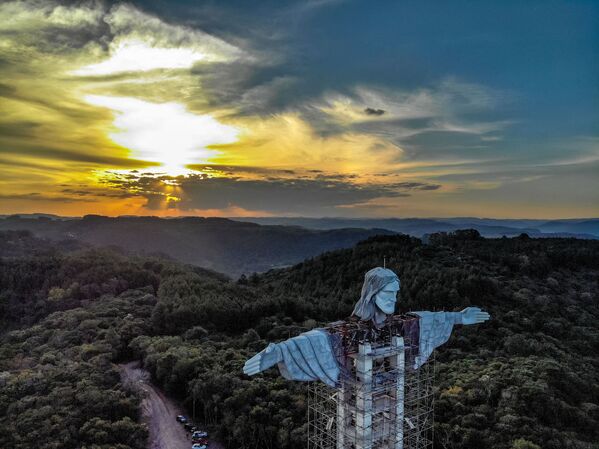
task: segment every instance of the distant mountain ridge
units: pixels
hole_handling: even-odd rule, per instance
[[[250,217],[246,218],[232,218],[233,220],[251,222],[267,225],[294,225],[314,229],[359,228],[367,229],[376,228],[385,229],[418,237],[437,232],[450,232],[460,229],[477,229],[484,237],[510,237],[525,233],[532,237],[570,237],[586,239],[599,239],[599,218],[552,220],[513,219],[493,219],[470,217],[442,218],[389,218],[381,219],[355,218],[319,218],[297,217]]]
[[[391,235],[395,232],[382,229],[343,229],[315,230],[295,226],[263,225],[220,218],[189,217],[166,219],[155,217],[118,217],[114,218],[96,215],[88,215],[81,218],[67,218],[43,216],[37,214],[33,216],[10,216],[0,220],[0,230],[27,230],[40,237],[57,241],[74,240],[93,245],[119,247],[126,251],[145,254],[163,254],[179,261],[218,271],[233,276],[265,271],[274,268],[288,266],[327,251],[350,247],[362,240],[375,235]]]
[[[128,252],[148,255],[157,254],[227,274],[232,277],[288,266],[327,251],[351,247],[360,241],[375,235],[407,234],[427,241],[428,235],[439,232],[453,232],[460,229],[475,229],[484,237],[513,237],[525,233],[532,237],[571,237],[585,239],[599,239],[599,219],[543,220],[491,219],[469,217],[462,217],[442,219],[421,218],[358,219],[336,218],[275,217],[238,218],[233,219],[192,217],[167,218],[136,216],[108,217],[97,215],[89,215],[82,217],[64,217],[48,214],[37,213],[10,215],[0,219],[0,230],[26,230],[41,238],[50,239],[65,248],[81,245],[116,246]]]
[[[298,226],[310,229],[321,230],[329,230],[346,228],[363,229],[380,229],[407,234],[419,237],[436,232],[450,232],[460,229],[476,229],[485,237],[517,236],[522,233],[526,233],[533,237],[570,237],[586,239],[599,239],[599,218],[555,219],[507,219],[468,217],[430,218],[349,218],[327,217],[318,218],[306,217],[227,217],[230,221],[247,222],[270,226]],[[54,221],[79,220],[82,217],[67,217],[42,213],[0,215],[0,219],[37,219]],[[120,219],[130,218],[149,219],[155,219],[159,217],[119,216]],[[164,220],[192,219],[201,217],[181,217],[171,218],[165,217]]]

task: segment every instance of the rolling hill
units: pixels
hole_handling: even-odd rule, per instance
[[[450,232],[460,229],[475,229],[482,235],[486,237],[513,237],[525,233],[532,237],[570,237],[590,239],[599,239],[599,219],[534,220],[518,219],[492,219],[469,217],[443,218],[402,218],[368,219],[286,217],[252,217],[250,218],[233,218],[239,221],[249,221],[266,225],[295,225],[313,229],[331,229],[347,227],[356,228],[381,228],[418,237],[437,232]]]
[[[262,272],[275,267],[287,266],[329,250],[350,247],[359,241],[374,235],[390,235],[392,231],[381,229],[368,229],[352,228],[321,230],[306,229],[297,226],[261,225],[220,218],[201,218],[191,217],[172,219],[165,219],[154,217],[119,217],[115,218],[93,215],[80,218],[61,219],[44,216],[11,216],[0,220],[0,230],[29,230],[39,237],[64,242],[71,240],[98,246],[116,246],[128,252],[140,254],[163,254],[184,263],[189,263],[218,271],[235,277],[245,273]]]

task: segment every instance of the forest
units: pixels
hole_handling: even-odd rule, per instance
[[[436,354],[435,447],[446,449],[599,449],[599,241],[555,238],[538,240],[525,234],[512,238],[484,239],[474,229],[429,235],[427,244],[416,238],[402,235],[370,237],[351,248],[328,252],[290,267],[233,279],[212,271],[159,257],[128,255],[114,248],[98,248],[40,239],[25,231],[3,231],[0,239],[0,447],[18,449],[43,448],[144,449],[148,429],[138,421],[140,397],[120,383],[117,364],[140,359],[155,383],[183,404],[230,449],[297,449],[306,447],[306,385],[283,380],[275,369],[251,378],[241,373],[244,361],[272,341],[278,341],[323,324],[349,316],[360,291],[364,272],[385,262],[402,279],[397,312],[416,310],[458,310],[475,304],[489,311],[493,318],[482,326],[460,328]]]

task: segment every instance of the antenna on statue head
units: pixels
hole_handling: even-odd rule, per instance
[[[386,268],[386,256],[384,256],[383,259],[383,268]]]

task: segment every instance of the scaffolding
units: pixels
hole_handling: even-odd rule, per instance
[[[320,382],[309,383],[308,406],[308,449],[431,449],[433,440],[434,402],[433,388],[434,370],[434,359],[432,358],[418,369],[414,369],[414,358],[418,353],[417,333],[409,332],[410,325],[417,324],[417,317],[396,316],[382,330],[356,322],[339,322],[331,324],[327,329],[331,334],[338,360],[342,367],[342,376],[336,388],[332,388]]]

